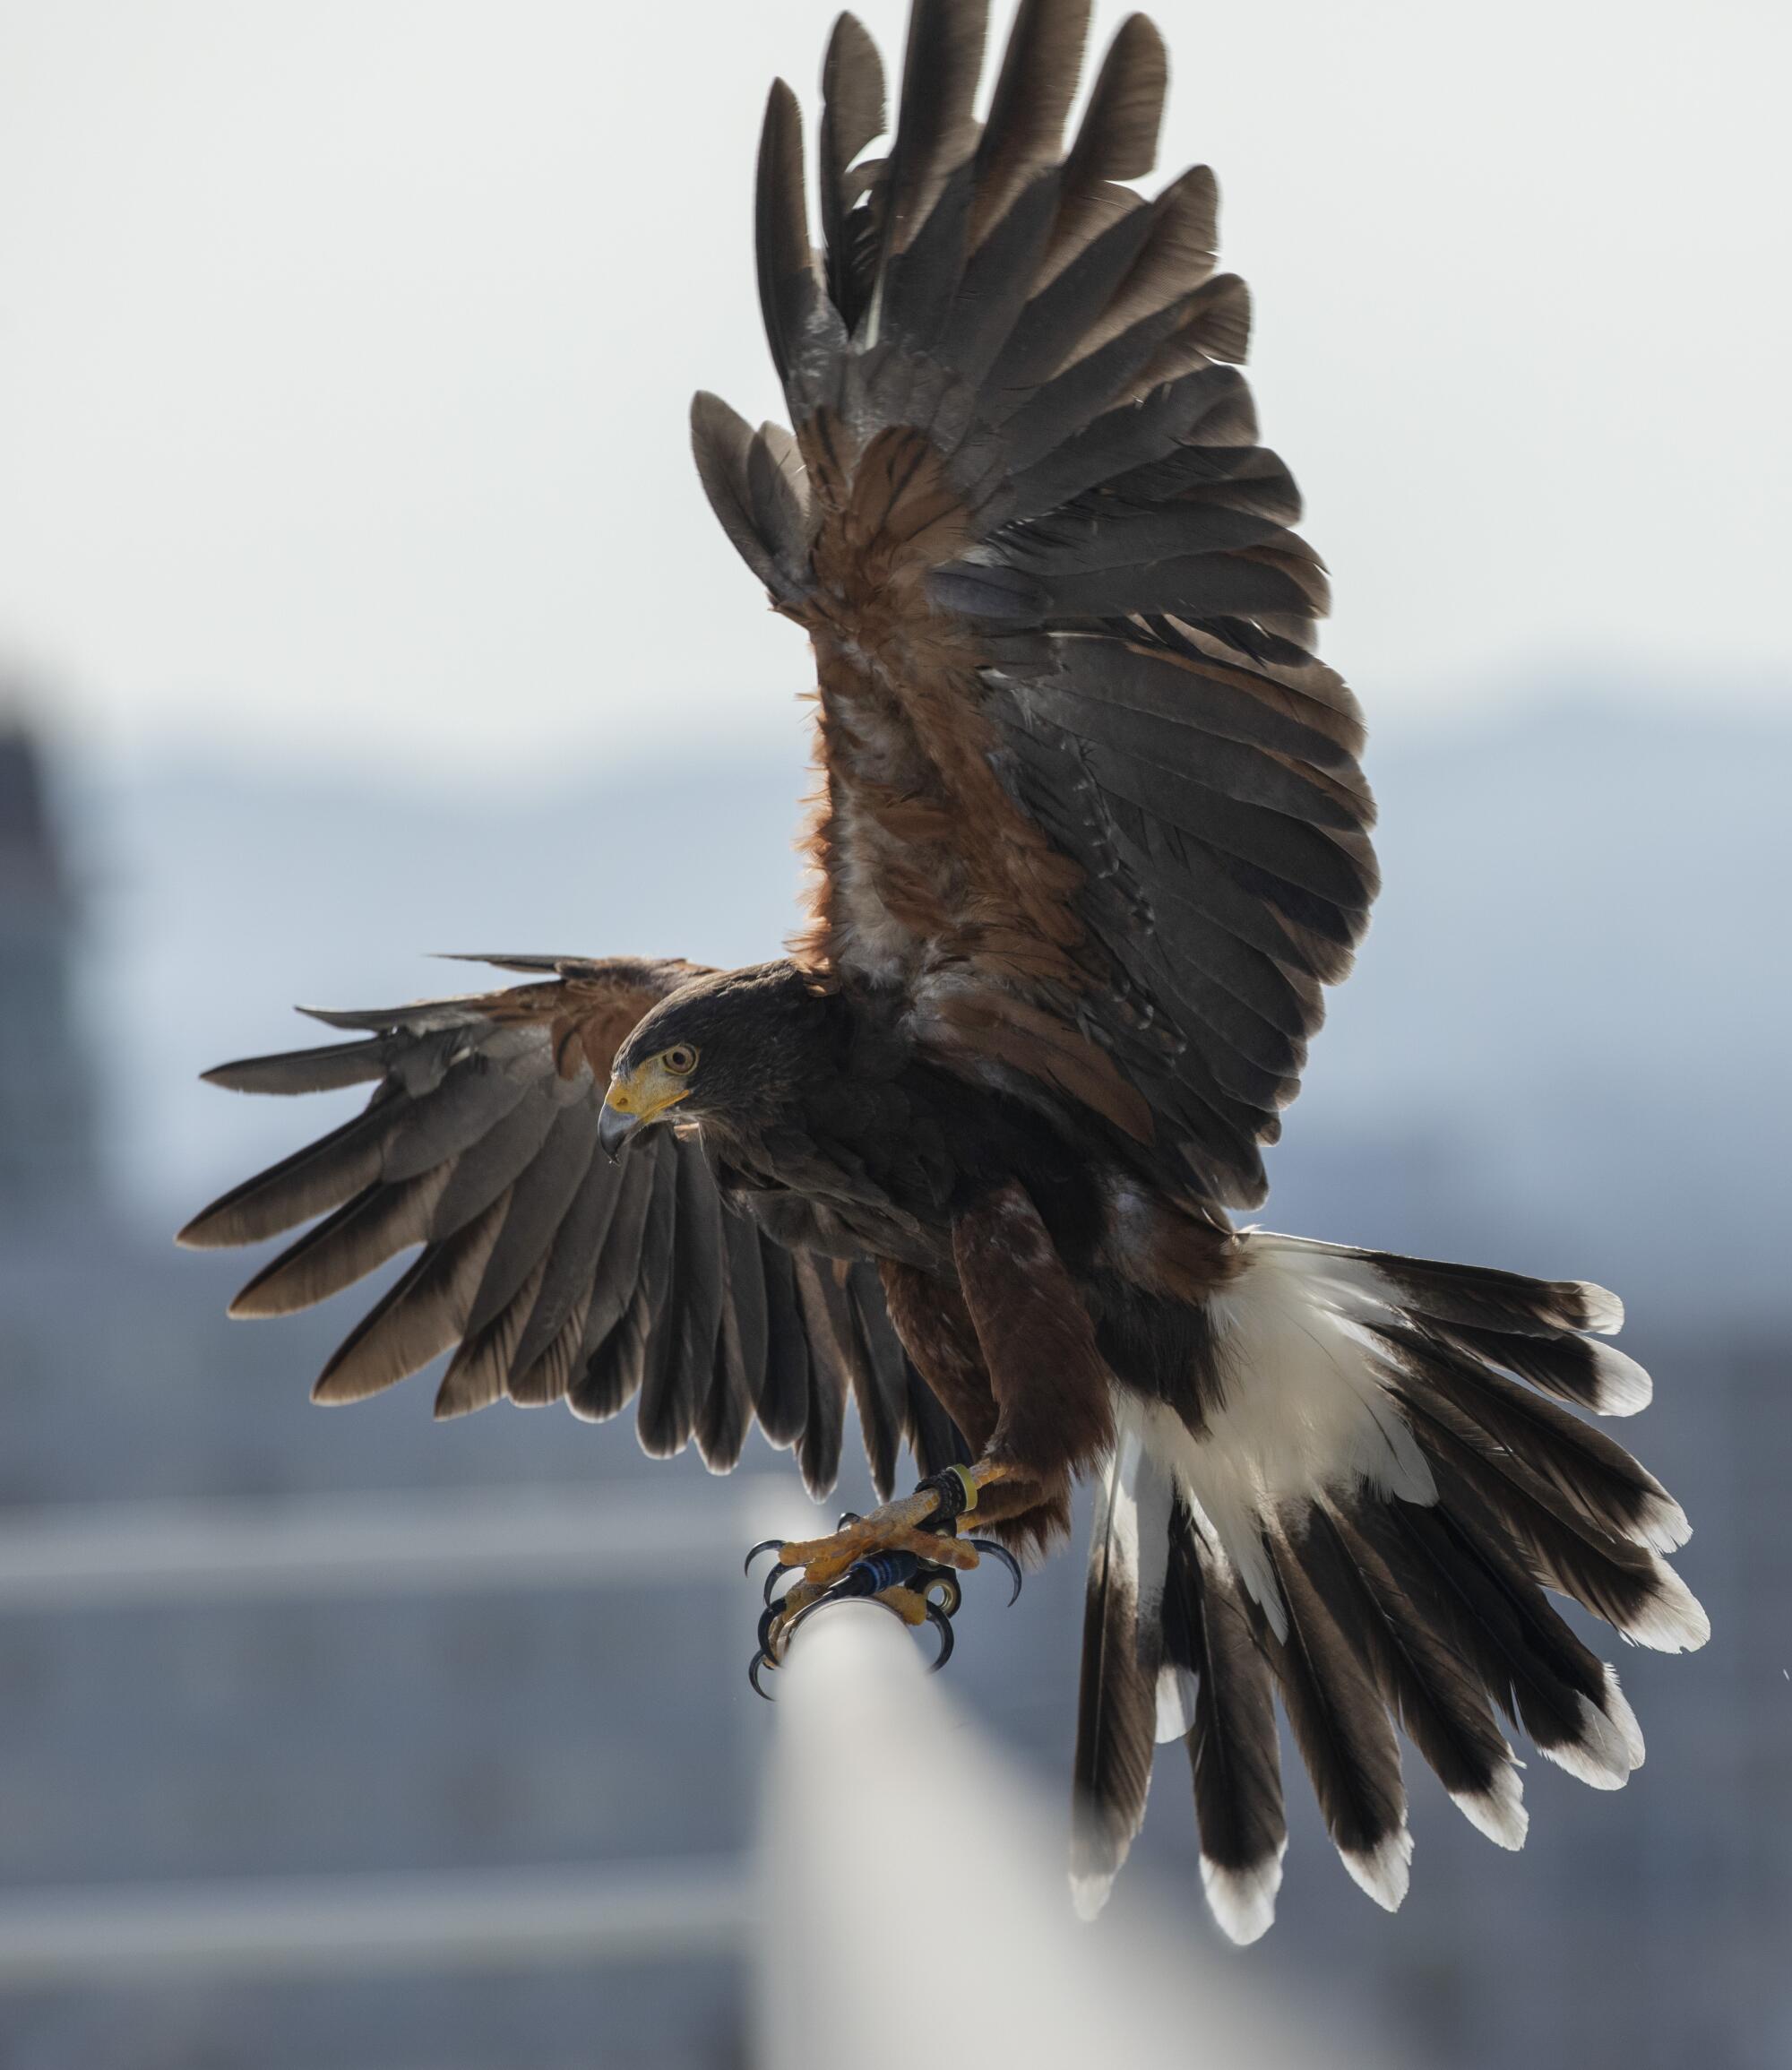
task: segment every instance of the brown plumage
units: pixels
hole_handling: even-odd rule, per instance
[[[1572,1773],[1615,1787],[1642,1755],[1616,1681],[1546,1600],[1566,1593],[1648,1645],[1697,1645],[1704,1617],[1665,1562],[1686,1522],[1660,1484],[1564,1406],[1625,1413],[1647,1401],[1647,1376],[1596,1339],[1621,1319],[1602,1289],[1233,1230],[1227,1211],[1262,1201],[1262,1161],[1378,888],[1357,701],[1313,649],[1329,589],[1287,466],[1262,444],[1244,376],[1249,294],[1218,265],[1216,183],[1199,167],[1145,200],[1167,77],[1158,31],[1136,14],[1119,29],[1066,148],[1089,17],[1087,0],[1021,0],[982,128],[974,115],[986,15],[978,0],[914,0],[893,138],[876,48],[850,15],[837,24],[824,65],[815,253],[797,97],[780,82],[766,103],[754,211],[759,301],[792,424],[754,428],[711,395],[693,405],[696,470],[719,520],[776,609],[808,634],[817,678],[811,914],[788,960],[725,973],[670,962],[497,958],[526,980],[501,991],[328,1019],[350,1040],[220,1068],[217,1083],[266,1093],[373,1085],[364,1113],[212,1205],[184,1234],[195,1245],[251,1243],[311,1225],[243,1290],[238,1313],[271,1315],[326,1298],[409,1247],[419,1255],[329,1362],[319,1398],[357,1399],[446,1354],[437,1413],[560,1400],[593,1419],[634,1404],[643,1446],[733,1464],[754,1420],[821,1491],[837,1471],[850,1399],[881,1493],[906,1441],[924,1475],[974,1462],[980,1524],[1034,1549],[1065,1529],[1073,1478],[1098,1479],[1076,1772],[1078,1891],[1098,1903],[1140,1825],[1157,1738],[1186,1741],[1210,1902],[1228,1934],[1253,1939],[1271,1919],[1286,1835],[1274,1717],[1278,1693],[1346,1864],[1382,1903],[1399,1902],[1410,1854],[1396,1725],[1490,1836],[1516,1846],[1524,1819],[1502,1712]]]

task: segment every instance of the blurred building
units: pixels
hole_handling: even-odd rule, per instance
[[[83,1064],[83,1044],[71,1012],[74,935],[74,901],[50,821],[40,759],[30,734],[0,716],[0,1197],[30,1213],[47,1202],[87,1198],[93,1184],[93,1105]]]
[[[513,1553],[579,1547],[584,1518],[642,1475],[635,1448],[544,1416],[434,1433],[424,1402],[358,1419],[321,1416],[306,1402],[307,1365],[329,1347],[330,1327],[263,1334],[222,1320],[236,1267],[147,1241],[114,1214],[94,1184],[95,1093],[73,1003],[77,918],[32,742],[0,735],[0,2065],[17,2070],[293,2070],[613,2064],[656,2070],[733,2062],[740,2018],[731,1943],[751,1796],[736,1686],[752,1625],[731,1586],[628,1572],[627,1585],[512,1559],[505,1580],[468,1571],[467,1535],[495,1523]],[[744,1517],[718,1518],[711,1572],[734,1583]],[[648,1931],[618,1931],[618,1909],[646,1913]],[[371,1530],[371,1554],[338,1557]]]
[[[650,1467],[624,1431],[591,1432],[554,1410],[432,1424],[422,1383],[338,1415],[313,1410],[305,1387],[349,1315],[236,1326],[221,1312],[246,1264],[179,1254],[126,1223],[93,1178],[94,1088],[82,1060],[119,1038],[75,1018],[76,913],[30,744],[0,738],[0,2065],[6,2070],[732,2070],[743,2049],[738,1936],[768,1718],[743,1679],[756,1599],[737,1575],[747,1513],[692,1460]],[[1780,1490],[1792,1418],[1778,1340],[1672,1324],[1637,1347],[1663,1384],[1637,1438],[1699,1526],[1684,1565],[1718,1634],[1695,1661],[1628,1652],[1621,1667],[1650,1743],[1650,1762],[1623,1794],[1600,1797],[1533,1760],[1530,1842],[1512,1858],[1472,1833],[1416,1764],[1413,1896],[1391,1920],[1355,1890],[1327,1845],[1292,1756],[1286,1763],[1296,1828],[1279,1925],[1239,1973],[1443,2070],[1573,2063],[1578,2070],[1777,2070],[1792,2057],[1792,1993],[1783,1956],[1792,1887],[1792,1515]],[[951,1679],[1061,1793],[1073,1730],[1081,1579],[1070,1557],[1037,1576],[1012,1614],[971,1591]],[[1448,1247],[1499,1260],[1522,1241],[1496,1210],[1461,1205],[1459,1143],[1421,1126],[1373,1159],[1280,1164],[1279,1214],[1327,1234],[1415,1230],[1453,1199]],[[1203,1936],[1185,1763],[1164,1752],[1141,1860],[1099,1931],[1124,1932],[1129,1908],[1160,1909]],[[975,1906],[960,1930],[928,1959],[975,1962]]]

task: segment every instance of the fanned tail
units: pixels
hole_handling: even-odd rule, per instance
[[[1254,1940],[1271,1922],[1285,1845],[1274,1698],[1278,1693],[1333,1841],[1355,1881],[1391,1910],[1406,1893],[1412,1848],[1395,1729],[1419,1751],[1469,1823],[1502,1847],[1521,1847],[1528,1829],[1518,1766],[1500,1716],[1521,1726],[1542,1755],[1595,1788],[1617,1789],[1643,1760],[1642,1737],[1614,1674],[1549,1605],[1548,1591],[1572,1599],[1637,1643],[1669,1652],[1701,1646],[1710,1633],[1703,1610],[1661,1557],[1686,1538],[1685,1516],[1657,1479],[1559,1400],[1627,1413],[1649,1397],[1646,1374],[1588,1333],[1615,1329],[1622,1309],[1603,1289],[1248,1232],[1237,1239],[1237,1271],[1209,1307],[1215,1350],[1199,1430],[1161,1404],[1128,1400],[1091,1557],[1080,1756],[1079,1895],[1103,1894],[1142,1817],[1152,1721],[1159,1738],[1183,1738],[1193,1760],[1204,1882],[1216,1920],[1234,1941]],[[1136,1490],[1168,1485],[1150,1509],[1166,1534],[1162,1551],[1145,1541],[1147,1507]]]

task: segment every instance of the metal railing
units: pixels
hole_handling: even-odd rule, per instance
[[[1065,1872],[1065,1811],[1045,1808],[956,1710],[899,1625],[874,1605],[843,1605],[807,1622],[775,1681],[779,1716],[762,1833],[753,1957],[754,2058],[762,2070],[912,2070],[918,2063],[964,2060],[1027,2064],[1030,2070],[1350,2070],[1357,2059],[1329,2036],[1322,2044],[1269,2004],[1243,1962],[1186,1934],[1158,1935],[1138,1914],[1084,1925],[1073,1914]]]

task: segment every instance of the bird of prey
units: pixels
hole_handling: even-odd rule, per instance
[[[418,1257],[328,1361],[316,1398],[357,1400],[448,1353],[435,1412],[562,1400],[592,1420],[636,1404],[642,1445],[732,1466],[754,1419],[820,1494],[834,1479],[850,1397],[883,1507],[779,1554],[755,1671],[776,1669],[799,1619],[852,1593],[943,1628],[980,1548],[1037,1554],[1066,1529],[1073,1479],[1094,1482],[1072,1871],[1084,1909],[1098,1905],[1142,1820],[1155,1744],[1185,1744],[1210,1909],[1238,1942],[1271,1923],[1285,1848],[1278,1701],[1347,1869],[1390,1910],[1406,1892],[1410,1851],[1397,1724],[1477,1828],[1514,1848],[1527,1826],[1508,1720],[1546,1757],[1597,1788],[1623,1784],[1643,1746],[1615,1677],[1547,1600],[1568,1596],[1633,1641],[1674,1652],[1706,1638],[1704,1614],[1664,1559],[1688,1527],[1665,1488],[1577,1411],[1625,1415],[1650,1399],[1644,1372],[1606,1342],[1622,1309],[1603,1289],[1242,1229],[1331,985],[1346,975],[1377,886],[1357,703],[1314,647],[1328,591],[1288,468],[1260,439],[1245,378],[1247,290],[1216,263],[1216,183],[1199,167],[1146,199],[1167,80],[1164,45],[1142,15],[1118,29],[1066,146],[1090,0],[1021,0],[980,121],[983,0],[915,0],[891,141],[881,59],[861,23],[841,15],[824,56],[813,220],[797,97],[773,85],[759,151],[754,227],[762,315],[793,427],[751,426],[708,393],[692,410],[696,467],[717,517],[777,610],[808,635],[817,679],[812,910],[785,959],[721,972],[668,960],[488,957],[523,983],[390,1010],[319,1014],[353,1039],[213,1071],[221,1086],[274,1094],[372,1084],[365,1111],[201,1213],[186,1243],[242,1245],[309,1224],[237,1298],[245,1316],[304,1308],[414,1247]],[[906,1444],[920,1486],[891,1500]]]

